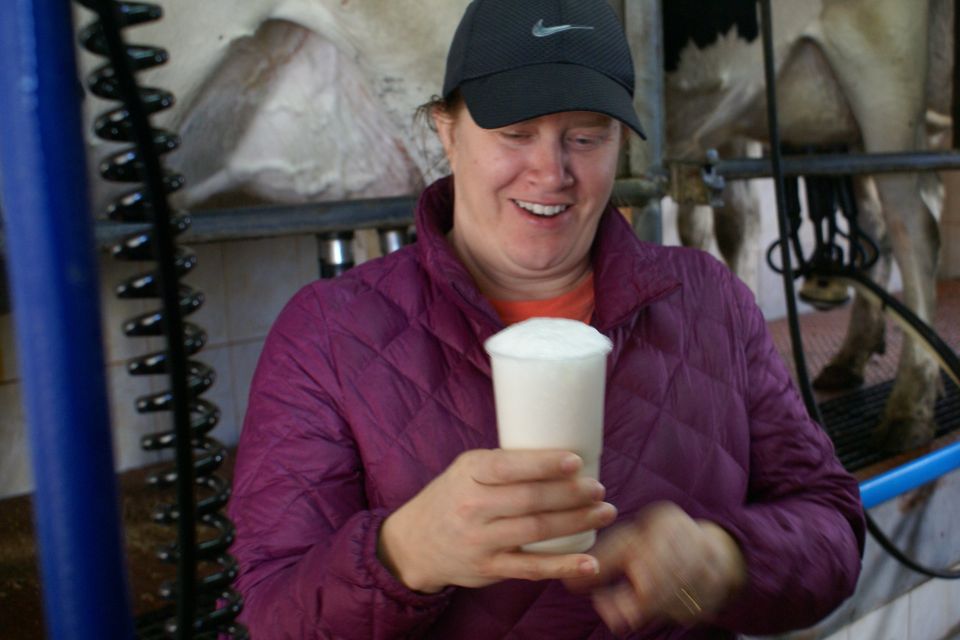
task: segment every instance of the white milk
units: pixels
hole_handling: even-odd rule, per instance
[[[487,340],[484,345],[491,357],[494,391],[500,446],[505,449],[561,449],[575,452],[585,460],[582,475],[597,478],[602,444],[606,359],[613,346],[610,340],[588,325],[578,321],[554,318],[533,318],[504,329]],[[524,546],[525,551],[548,553],[572,553],[585,551],[595,543],[596,533],[591,530],[574,535],[542,541]]]

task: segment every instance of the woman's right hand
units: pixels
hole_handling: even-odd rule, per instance
[[[598,481],[578,475],[583,460],[568,451],[498,450],[466,451],[424,489],[385,520],[380,532],[378,555],[386,567],[411,590],[435,594],[448,585],[481,587],[509,578],[534,580],[573,578],[597,574],[597,560],[587,554],[548,555],[522,552],[521,545],[607,526],[616,518],[616,508],[602,501],[605,491]]]

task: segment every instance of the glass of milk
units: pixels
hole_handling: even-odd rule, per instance
[[[606,359],[612,348],[612,342],[592,327],[579,321],[556,318],[531,318],[502,330],[485,341],[484,346],[491,359],[499,442],[503,449],[561,449],[576,453],[585,461],[581,475],[598,478],[602,444]],[[537,542],[523,546],[524,551],[543,553],[577,553],[589,549],[596,540],[595,529],[572,535]]]

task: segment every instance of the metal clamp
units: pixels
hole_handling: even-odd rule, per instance
[[[718,171],[719,154],[716,149],[710,149],[706,152],[705,159],[702,163],[693,161],[672,161],[668,163],[670,176],[670,183],[669,194],[673,200],[679,204],[707,205],[716,208],[723,207],[722,194],[726,183],[725,178]]]

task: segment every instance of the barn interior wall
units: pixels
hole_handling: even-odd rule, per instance
[[[212,435],[229,446],[237,442],[246,405],[249,385],[264,339],[273,321],[289,298],[302,286],[316,279],[319,273],[317,243],[314,235],[304,235],[191,245],[198,255],[198,266],[184,281],[205,294],[204,307],[187,319],[206,330],[209,342],[195,358],[214,367],[217,381],[204,396],[219,406],[221,419]],[[122,471],[159,461],[161,454],[142,451],[140,436],[169,427],[171,414],[141,415],[134,410],[135,397],[165,388],[161,376],[133,377],[124,368],[129,359],[163,347],[158,339],[127,338],[120,329],[127,318],[158,307],[148,301],[119,300],[112,292],[116,284],[146,268],[144,264],[118,262],[105,253],[100,258],[100,288],[105,354],[116,469]],[[28,449],[26,423],[20,396],[21,384],[16,359],[12,315],[0,315],[0,498],[32,492],[34,487]],[[379,253],[375,231],[357,232],[354,252],[358,263]]]
[[[960,278],[960,172],[955,171],[942,174],[946,190],[946,199],[943,215],[940,223],[942,252],[940,270],[940,278]]]
[[[204,292],[206,304],[189,319],[204,328],[209,335],[208,344],[196,357],[214,368],[218,379],[205,396],[219,406],[222,418],[213,435],[228,445],[236,442],[246,402],[247,389],[265,335],[282,306],[299,287],[315,278],[318,272],[316,241],[312,235],[194,245],[200,265],[185,281]],[[142,265],[121,263],[104,254],[100,260],[102,312],[116,468],[121,471],[157,461],[159,454],[144,452],[139,445],[140,436],[169,425],[169,414],[146,416],[135,413],[134,397],[165,387],[160,377],[132,377],[124,370],[127,359],[160,347],[158,340],[124,337],[120,328],[124,319],[154,307],[145,301],[120,301],[111,290],[122,279],[137,272]],[[16,360],[11,315],[0,317],[0,496],[23,494],[33,490],[24,416],[20,400],[21,385]]]
[[[930,579],[897,598],[869,612],[852,622],[832,631],[819,627],[782,636],[776,640],[812,640],[819,637],[828,640],[956,640],[960,631],[960,581]],[[744,640],[761,640],[758,638],[747,638]]]

